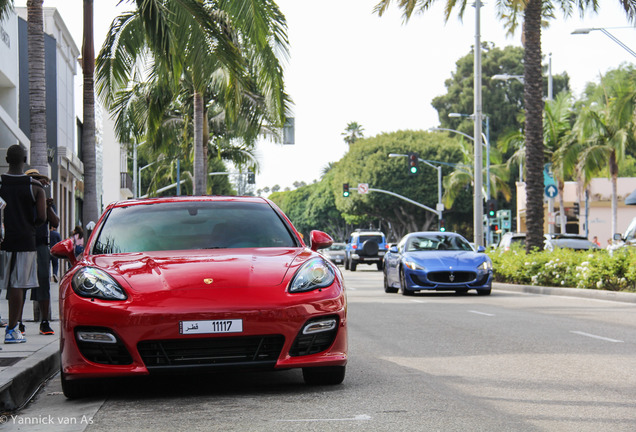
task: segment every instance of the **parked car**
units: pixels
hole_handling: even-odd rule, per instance
[[[61,340],[61,378],[64,394],[70,398],[83,396],[93,388],[87,379],[180,372],[194,373],[242,368],[267,370],[301,368],[307,384],[340,384],[344,379],[347,360],[346,298],[340,270],[316,251],[332,244],[331,236],[319,231],[311,231],[309,248],[285,215],[270,201],[260,198],[240,197],[177,197],[125,201],[109,205],[87,241],[83,255],[75,259],[71,238],[52,246],[52,255],[69,260],[71,267],[60,282]]]
[[[613,241],[611,246],[610,251],[623,247],[631,246],[632,247],[636,247],[636,217],[630,223],[627,228],[624,234],[617,233],[613,235]]]
[[[509,250],[516,245],[520,247],[525,247],[526,233],[514,232],[508,232],[503,234],[498,244],[497,249],[504,251],[508,251]]]
[[[450,232],[417,232],[408,234],[402,238],[398,245],[390,248],[384,259],[384,288],[386,293],[396,293],[400,289],[403,295],[411,295],[418,291],[447,291],[466,292],[474,288],[481,295],[491,295],[493,273],[491,260],[484,252],[484,246],[477,247],[479,252],[475,252],[467,240],[459,234]]]
[[[379,231],[361,230],[357,230],[352,233],[346,246],[346,250],[345,269],[356,271],[358,264],[375,264],[378,270],[382,271],[383,259],[388,247],[384,233]]]
[[[564,248],[578,250],[592,250],[601,249],[598,245],[588,239],[584,236],[573,234],[562,234],[545,234],[544,249],[547,250],[552,251],[556,249]]]
[[[345,260],[345,256],[346,244],[344,243],[333,243],[329,248],[323,249],[319,251],[335,264],[344,264]]]

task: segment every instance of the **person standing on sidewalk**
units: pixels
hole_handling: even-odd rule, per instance
[[[0,287],[8,290],[9,320],[5,335],[5,344],[26,342],[26,338],[20,333],[18,321],[22,315],[25,295],[24,290],[38,287],[37,273],[36,226],[43,224],[46,219],[46,201],[44,189],[38,181],[24,174],[23,170],[27,160],[26,151],[19,145],[13,145],[8,148],[6,159],[9,165],[7,173],[0,176],[0,197],[6,201],[7,205],[4,211],[5,236],[0,248],[6,255],[6,259],[4,271],[0,280]]]
[[[46,213],[47,221],[36,228],[37,271],[38,283],[38,287],[31,290],[31,300],[37,302],[40,314],[40,334],[47,335],[53,335],[54,333],[49,324],[50,310],[50,260],[49,237],[49,226],[55,227],[59,227],[59,218],[56,213],[52,198],[47,198],[46,203],[47,211]],[[45,189],[50,186],[50,179],[42,174],[36,169],[29,169],[25,173],[40,182]]]

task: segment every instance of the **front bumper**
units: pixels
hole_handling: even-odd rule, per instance
[[[61,330],[61,365],[66,379],[93,378],[164,373],[245,368],[250,369],[281,369],[314,366],[344,366],[347,362],[346,299],[341,289],[324,289],[320,291],[292,295],[286,294],[282,301],[263,304],[261,296],[258,304],[219,308],[213,301],[201,301],[200,296],[192,295],[188,298],[179,298],[174,307],[158,307],[147,302],[142,306],[132,300],[117,302],[87,299],[68,292],[60,302]],[[184,321],[227,320],[242,320],[243,330],[240,334],[180,334],[180,323]],[[332,331],[303,335],[302,330],[309,321],[324,318],[334,318],[336,325]],[[86,335],[96,335],[97,341],[86,341]],[[306,302],[299,304],[299,296],[305,296]]]
[[[448,271],[430,272],[419,270],[413,270],[406,268],[405,273],[406,289],[410,291],[432,290],[439,291],[457,291],[474,289],[479,290],[489,290],[492,286],[493,274],[491,270],[487,271],[476,271],[473,269]]]

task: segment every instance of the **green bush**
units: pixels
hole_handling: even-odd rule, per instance
[[[594,252],[563,249],[535,252],[528,254],[520,247],[514,247],[509,251],[504,252],[497,250],[489,253],[492,260],[495,274],[495,281],[499,282],[542,286],[563,287],[573,287],[589,289],[598,289],[636,292],[636,248],[622,248],[615,251],[611,254],[604,250],[599,250]]]

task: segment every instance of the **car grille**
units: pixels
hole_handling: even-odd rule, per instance
[[[187,366],[210,366],[214,367],[225,366],[272,366],[276,363],[284,343],[284,337],[280,335],[270,335],[268,336],[256,336],[217,338],[205,338],[153,341],[143,341],[138,343],[138,351],[148,369],[177,368]]]
[[[475,280],[476,276],[476,272],[462,271],[441,271],[439,272],[429,272],[427,275],[428,280],[432,282],[439,283],[453,284],[462,283],[469,283]]]

